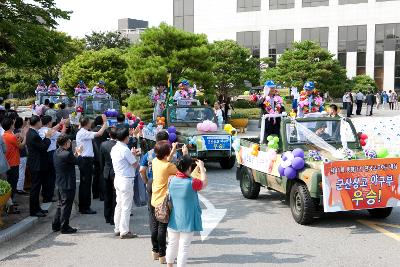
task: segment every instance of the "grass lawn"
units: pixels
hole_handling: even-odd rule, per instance
[[[233,114],[236,113],[241,113],[247,115],[249,119],[259,119],[260,117],[260,108],[246,108],[248,109],[240,108],[235,108],[235,111],[234,109]]]

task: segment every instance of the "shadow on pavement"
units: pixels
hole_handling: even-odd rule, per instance
[[[189,258],[189,264],[205,264],[226,263],[237,264],[266,263],[281,264],[300,263],[306,261],[307,257],[308,258],[314,257],[306,254],[298,254],[275,252],[255,252],[250,255],[236,254],[225,254],[215,257],[207,257]]]

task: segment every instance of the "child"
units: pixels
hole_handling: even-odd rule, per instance
[[[217,102],[215,102],[214,105],[214,109],[215,115],[217,119],[218,125],[221,128],[222,127],[223,117],[222,111],[220,107],[220,104]]]

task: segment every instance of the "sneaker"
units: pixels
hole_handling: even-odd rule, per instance
[[[159,253],[155,252],[152,251],[152,256],[153,260],[156,260],[154,261],[159,260]]]
[[[113,234],[117,237],[120,236],[120,232],[116,232]]]
[[[159,257],[159,260],[160,264],[166,264],[167,263],[166,260],[165,256],[161,257]]]
[[[129,239],[136,238],[139,236],[130,232],[129,232],[125,234],[120,236],[121,239]]]

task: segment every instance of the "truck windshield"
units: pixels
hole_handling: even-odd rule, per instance
[[[341,143],[341,133],[345,133],[345,138],[346,142],[355,142],[356,140],[354,134],[351,129],[350,125],[346,121],[343,125],[340,121],[336,120],[328,121],[330,120],[323,120],[319,121],[296,122],[297,124],[290,123],[286,124],[286,129],[288,144],[305,143],[309,143],[311,139],[310,136],[317,136],[329,143]],[[344,132],[340,129],[342,125],[345,127]]]
[[[120,108],[119,102],[117,100],[103,99],[89,99],[84,101],[84,110],[85,114],[102,114],[105,110],[110,109],[114,109],[118,111]]]
[[[171,123],[178,122],[202,122],[205,120],[209,120],[215,122],[214,117],[214,112],[211,108],[205,107],[173,107],[169,109],[169,113],[170,121]]]

